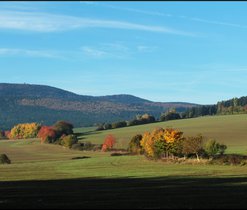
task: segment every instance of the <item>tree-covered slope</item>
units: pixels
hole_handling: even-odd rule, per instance
[[[130,95],[122,94],[120,95],[104,96],[97,97],[80,95],[54,87],[42,85],[24,84],[18,84],[0,83],[0,129],[7,129],[18,123],[29,122],[38,122],[46,124],[52,124],[58,120],[68,120],[76,126],[87,126],[95,123],[110,122],[121,120],[127,120],[132,119],[135,115],[140,114],[148,113],[158,118],[162,112],[169,108],[174,107],[179,111],[184,111],[186,108],[194,106],[195,104],[184,103],[180,102],[174,103],[168,103],[154,102]]]

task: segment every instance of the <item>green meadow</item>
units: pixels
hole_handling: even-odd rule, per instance
[[[78,128],[74,129],[76,133],[83,133],[80,137],[81,141],[90,141],[94,143],[103,143],[105,136],[109,134],[113,134],[117,138],[117,143],[116,147],[123,148],[127,148],[128,142],[130,141],[131,137],[137,134],[142,134],[146,131],[152,131],[154,128],[159,127],[165,128],[168,127],[176,128],[184,132],[184,136],[187,136],[201,134],[207,138],[212,138],[228,146],[227,153],[247,154],[247,114],[242,114],[240,115],[232,115],[212,116],[195,118],[191,119],[177,120],[149,124],[115,129],[100,131],[95,131],[94,132],[95,128],[88,128],[85,132],[85,128]]]
[[[247,202],[247,166],[219,165],[213,165],[195,162],[177,164],[160,161],[151,161],[140,155],[132,156],[111,156],[109,152],[78,151],[67,149],[57,145],[41,144],[37,138],[27,140],[0,140],[0,154],[6,153],[13,163],[6,165],[0,165],[0,208],[31,209],[35,208],[50,209],[82,208],[123,209],[164,208],[171,209],[184,208],[189,209],[198,208],[202,209],[207,208],[246,208]],[[228,145],[227,153],[247,154],[247,115],[220,116],[205,117],[157,123],[96,132],[94,128],[74,128],[75,133],[80,133],[80,141],[90,141],[94,143],[103,143],[106,134],[112,134],[117,138],[117,148],[126,148],[129,141],[133,135],[151,130],[156,127],[170,127],[177,128],[184,132],[185,136],[200,134]]]

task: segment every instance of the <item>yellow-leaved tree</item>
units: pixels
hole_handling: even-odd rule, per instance
[[[176,129],[170,128],[162,129],[164,128],[155,128],[151,133],[149,132],[145,132],[140,143],[147,157],[154,158],[156,159],[161,157],[162,156],[168,157],[172,155],[172,156],[177,154],[181,152],[181,148],[183,137],[182,138],[183,132],[180,131]]]
[[[18,124],[13,127],[10,132],[10,137],[14,139],[23,139],[32,138],[36,138],[40,128],[41,128],[41,125],[37,123],[25,123],[23,124]]]

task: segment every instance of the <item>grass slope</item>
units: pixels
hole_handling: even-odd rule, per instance
[[[247,200],[247,166],[233,166],[198,164],[168,164],[161,161],[149,161],[143,156],[110,156],[110,153],[98,152],[87,152],[70,150],[56,145],[40,144],[36,138],[29,140],[6,140],[0,141],[0,153],[6,153],[13,163],[9,165],[0,165],[0,209],[14,208],[19,209],[71,209],[75,208],[84,209],[92,208],[113,209],[140,209],[144,208],[189,209],[205,209],[212,208],[235,209],[246,208]],[[205,135],[214,137],[230,145],[232,151],[244,152],[247,145],[245,140],[246,132],[246,115],[222,116],[175,121],[111,130],[114,135],[126,145],[130,137],[137,133],[142,133],[146,130],[151,130],[155,127],[159,126],[163,127],[172,126],[183,130],[187,136],[200,132]],[[76,133],[80,130],[84,132],[81,141],[88,140],[102,142],[105,135],[110,131],[94,132],[92,128],[75,129]],[[83,159],[72,159],[85,156],[90,157]]]
[[[127,144],[130,140],[132,136],[139,133],[142,134],[146,131],[151,131],[157,127],[164,127],[162,128],[170,127],[177,128],[184,132],[184,136],[195,135],[200,133],[208,138],[213,138],[220,142],[225,144],[228,146],[227,153],[232,153],[247,154],[247,114],[242,114],[240,115],[234,115],[212,116],[195,118],[191,119],[177,120],[143,125],[139,126],[135,126],[109,130],[101,131],[88,131],[81,135],[81,141],[90,141],[96,143],[103,143],[104,139],[107,134],[112,134],[116,137],[118,142],[117,146],[120,147],[126,148]],[[83,132],[83,129],[77,128],[74,132]]]

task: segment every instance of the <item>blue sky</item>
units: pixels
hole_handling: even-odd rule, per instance
[[[247,2],[146,2],[91,2],[71,2],[0,2],[0,82],[15,83],[43,84],[53,86],[84,95],[92,95],[97,96],[119,94],[130,94],[154,101],[171,102],[183,101],[204,104],[212,104],[218,101],[247,95],[247,61],[246,57],[247,45]]]

